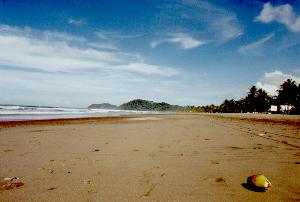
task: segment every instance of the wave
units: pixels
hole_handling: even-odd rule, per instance
[[[107,109],[99,109],[77,108],[51,107],[29,106],[11,105],[0,105],[0,121],[26,120],[54,119],[59,118],[78,118],[87,117],[110,116],[126,115],[135,114],[157,114],[160,112],[139,111],[129,110]]]

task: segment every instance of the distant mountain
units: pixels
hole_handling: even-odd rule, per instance
[[[115,105],[113,105],[109,103],[103,103],[99,104],[92,104],[89,106],[87,107],[90,109],[115,109],[119,108]]]
[[[150,111],[175,111],[182,110],[183,108],[183,107],[176,105],[171,105],[167,103],[163,102],[158,103],[153,101],[149,101],[140,99],[136,99],[131,101],[130,101],[119,106],[119,109],[127,110],[131,110]]]

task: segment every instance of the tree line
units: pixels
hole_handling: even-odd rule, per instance
[[[252,112],[263,113],[267,113],[270,109],[271,105],[275,105],[279,110],[281,105],[289,105],[294,107],[288,113],[299,114],[300,112],[299,110],[300,106],[300,84],[296,85],[298,84],[292,79],[288,79],[282,84],[281,84],[276,96],[272,96],[268,95],[266,91],[253,85],[249,90],[249,91],[245,97],[238,100],[231,99],[229,100],[225,99],[221,105],[217,105],[197,106],[191,106],[187,109],[192,112],[200,112],[223,113],[238,113],[242,112],[243,113],[247,112],[254,113]]]

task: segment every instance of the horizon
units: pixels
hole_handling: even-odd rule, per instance
[[[252,85],[263,89],[270,95],[274,95],[281,84],[289,78],[300,84],[300,2],[292,0],[268,1],[222,1],[218,0],[210,1],[185,0],[167,1],[96,1],[65,1],[55,2],[47,0],[37,1],[0,1],[0,82],[1,92],[0,103],[15,105],[55,106],[81,108],[92,104],[107,103],[119,105],[134,99],[141,99],[183,106],[219,105],[226,99],[239,99],[245,96]]]

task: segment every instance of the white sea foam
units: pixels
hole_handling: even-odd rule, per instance
[[[50,119],[65,118],[78,118],[87,117],[110,116],[126,115],[133,114],[157,114],[160,112],[139,111],[129,110],[107,109],[99,109],[77,108],[73,108],[51,107],[29,106],[27,106],[0,105],[0,121],[24,120]]]

